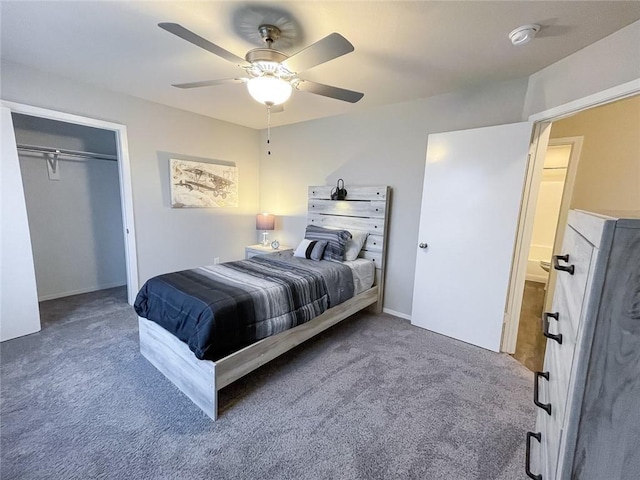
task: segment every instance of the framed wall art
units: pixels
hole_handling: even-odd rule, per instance
[[[171,204],[172,208],[200,208],[223,207],[238,207],[238,178],[237,167],[233,166],[171,158],[170,163]]]

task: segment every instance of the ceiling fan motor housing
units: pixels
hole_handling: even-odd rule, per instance
[[[259,26],[258,30],[262,38],[269,46],[281,36],[281,30],[277,26],[266,24],[264,24]]]
[[[271,62],[280,63],[286,60],[289,56],[284,53],[274,49],[268,48],[258,48],[250,50],[246,55],[245,58],[248,62],[252,63],[261,61],[264,62]]]

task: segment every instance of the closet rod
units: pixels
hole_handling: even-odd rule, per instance
[[[117,161],[117,155],[102,154],[93,152],[89,152],[55,148],[23,144],[18,144],[17,146],[18,150],[39,153],[47,153],[56,154],[63,156],[72,156],[76,157],[98,159],[102,160]]]

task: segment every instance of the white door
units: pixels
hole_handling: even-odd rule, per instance
[[[412,324],[494,351],[499,351],[508,286],[526,170],[532,126],[529,122],[429,135],[418,241],[416,267],[412,313]]]
[[[25,200],[11,112],[8,108],[1,107],[0,114],[1,141],[0,174],[0,342],[36,332],[40,330],[40,318],[34,266]]]

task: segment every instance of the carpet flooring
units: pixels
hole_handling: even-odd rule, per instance
[[[532,373],[509,356],[493,353],[411,326],[409,322],[388,315],[358,314],[220,391],[220,420],[212,422],[138,353],[137,317],[127,304],[124,289],[120,288],[41,303],[43,331],[0,345],[0,475],[2,479],[449,479],[511,480],[524,478],[524,433],[533,427],[535,414],[531,399]]]

